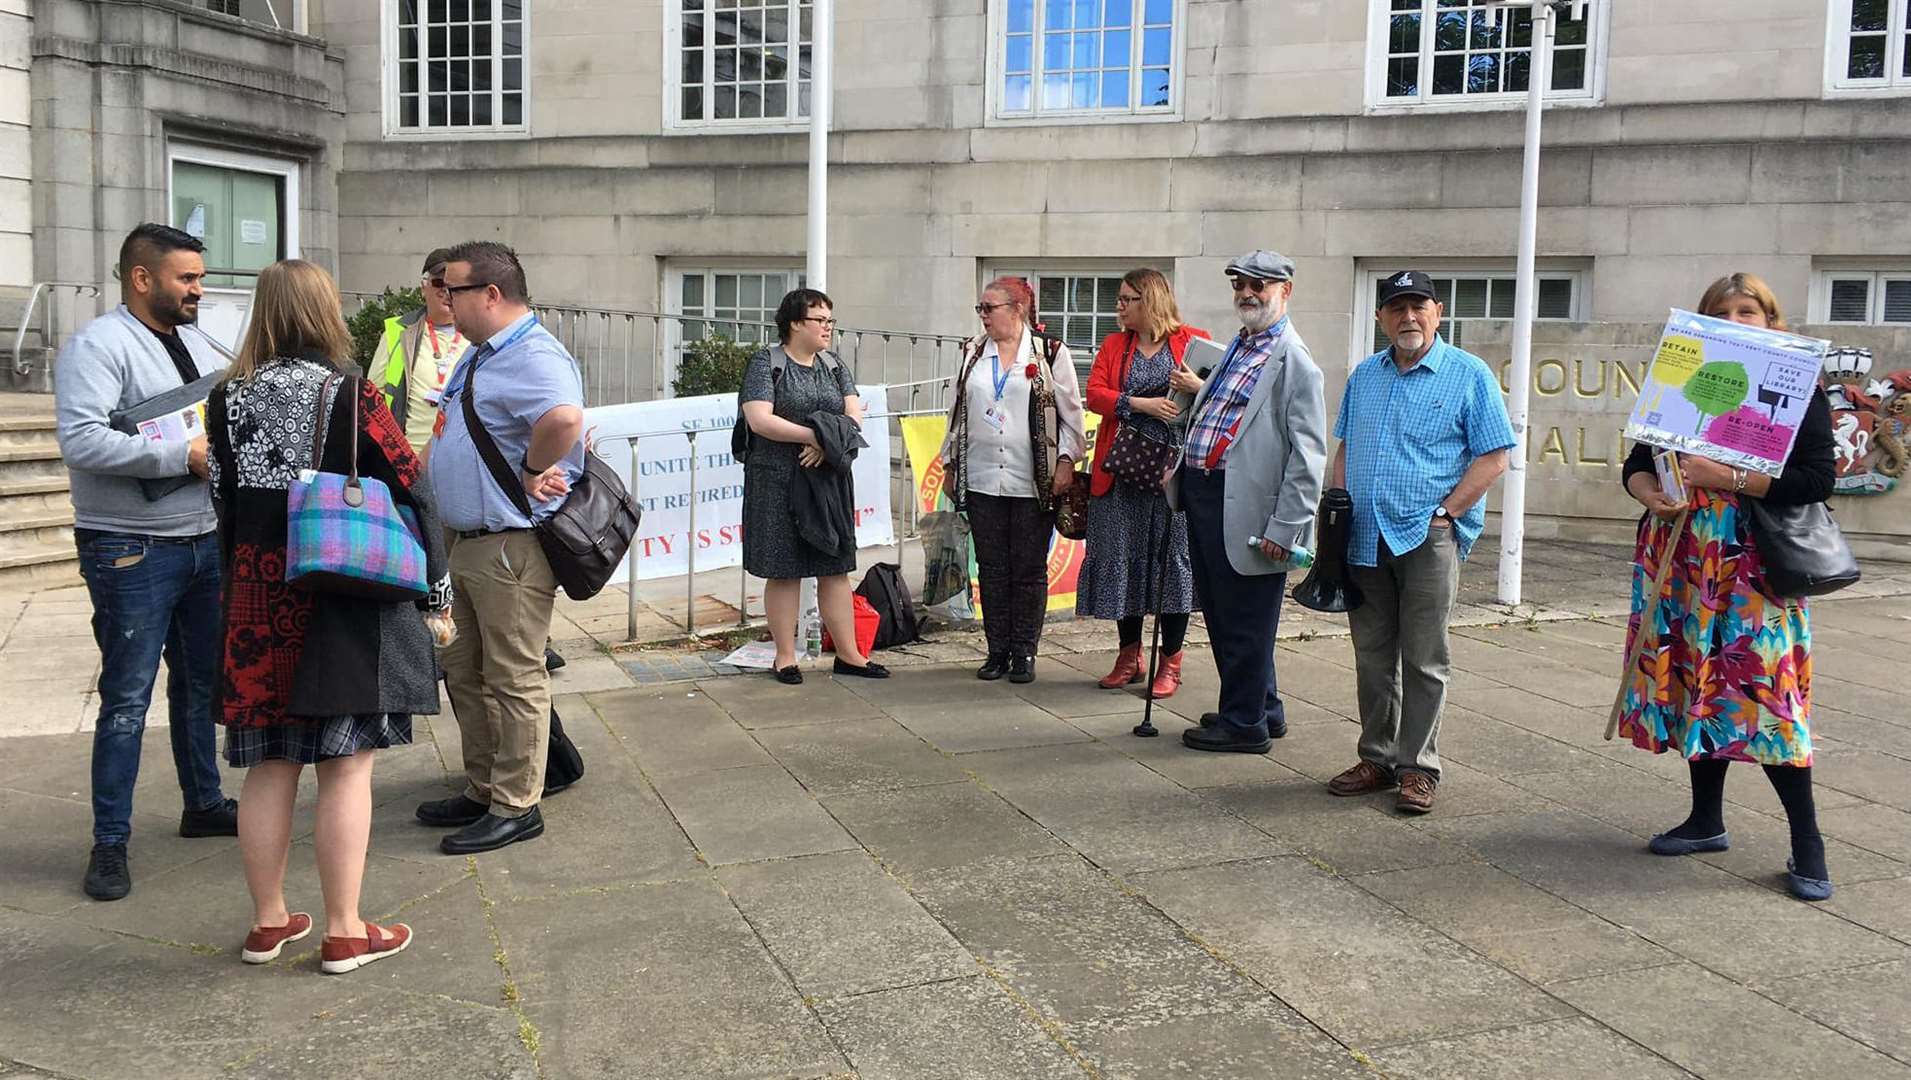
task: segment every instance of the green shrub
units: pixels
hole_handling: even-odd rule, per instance
[[[677,397],[739,392],[749,360],[760,349],[760,345],[735,342],[720,333],[687,343],[672,384],[673,394]]]
[[[420,288],[414,287],[398,290],[387,287],[379,296],[368,300],[346,320],[352,339],[352,358],[362,373],[368,374],[384,332],[384,324],[388,318],[401,315],[424,306]]]

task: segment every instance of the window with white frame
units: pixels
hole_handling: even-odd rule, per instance
[[[1835,90],[1911,90],[1911,0],[1831,0],[1828,83]]]
[[[997,119],[1019,119],[1173,114],[1178,107],[1179,33],[1186,0],[1004,0],[991,6],[995,32],[990,53],[992,112]]]
[[[527,0],[386,0],[388,131],[395,133],[430,133],[513,132],[527,130],[526,74]]]
[[[682,323],[681,340],[686,342],[717,335],[742,343],[761,344],[775,341],[776,333],[773,324],[777,307],[786,293],[803,285],[805,273],[795,268],[687,268],[673,271],[675,314],[687,317]]]
[[[244,19],[264,25],[292,32],[304,32],[304,0],[200,0],[199,5],[211,11]]]
[[[1496,21],[1494,0],[1372,0],[1370,103],[1378,107],[1470,103],[1512,103],[1524,100],[1528,91],[1535,24],[1530,9],[1501,9]],[[1609,0],[1588,0],[1581,18],[1571,18],[1571,9],[1559,10],[1549,97],[1592,99],[1597,93],[1598,44]]]
[[[1814,294],[1816,301],[1813,322],[1859,325],[1911,325],[1911,268],[1893,271],[1831,270],[1821,272]]]
[[[1440,334],[1450,343],[1464,348],[1470,324],[1488,320],[1509,320],[1515,316],[1516,277],[1513,272],[1471,270],[1450,272],[1428,271],[1443,309]],[[1538,271],[1536,319],[1570,321],[1578,319],[1583,289],[1582,273],[1571,271]],[[1367,318],[1377,309],[1378,283],[1394,271],[1369,271],[1364,293]],[[1377,320],[1373,320],[1372,351],[1377,352],[1391,344]]]
[[[667,112],[672,127],[792,125],[810,115],[812,6],[809,0],[671,0],[666,38]]]
[[[1060,338],[1069,348],[1083,386],[1096,351],[1105,337],[1118,330],[1116,300],[1124,270],[1089,266],[1057,267],[1034,269],[1010,265],[990,268],[987,281],[1003,275],[1028,279],[1036,296],[1037,320],[1043,324],[1045,333]],[[1131,262],[1124,265],[1131,267],[1143,263]]]

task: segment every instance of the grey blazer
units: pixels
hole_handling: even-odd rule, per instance
[[[1263,536],[1286,548],[1310,543],[1326,466],[1327,422],[1324,403],[1323,376],[1298,332],[1290,326],[1268,359],[1243,415],[1239,433],[1224,455],[1223,545],[1233,570],[1244,576],[1273,574],[1281,566],[1246,544],[1250,536]],[[1171,507],[1183,508],[1179,488],[1184,462],[1167,487]],[[1213,376],[1197,395],[1189,417],[1198,416],[1213,383]]]

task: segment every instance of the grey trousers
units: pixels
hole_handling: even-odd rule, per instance
[[[1364,593],[1365,603],[1348,613],[1356,659],[1358,698],[1362,731],[1358,747],[1359,757],[1394,774],[1403,769],[1422,771],[1437,781],[1441,772],[1436,743],[1450,672],[1448,625],[1457,590],[1459,559],[1452,528],[1430,527],[1428,539],[1418,548],[1396,557],[1382,541],[1376,567],[1350,566],[1352,581]]]

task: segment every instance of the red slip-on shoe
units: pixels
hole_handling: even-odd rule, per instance
[[[249,964],[264,964],[277,959],[286,943],[299,941],[308,936],[312,928],[312,919],[308,913],[292,913],[284,926],[252,929],[246,937],[241,952],[242,960]]]
[[[369,922],[365,924],[367,937],[361,938],[338,938],[329,936],[323,937],[321,953],[321,971],[326,974],[341,974],[353,971],[365,965],[404,950],[412,941],[412,930],[405,924],[397,923],[387,928]]]

